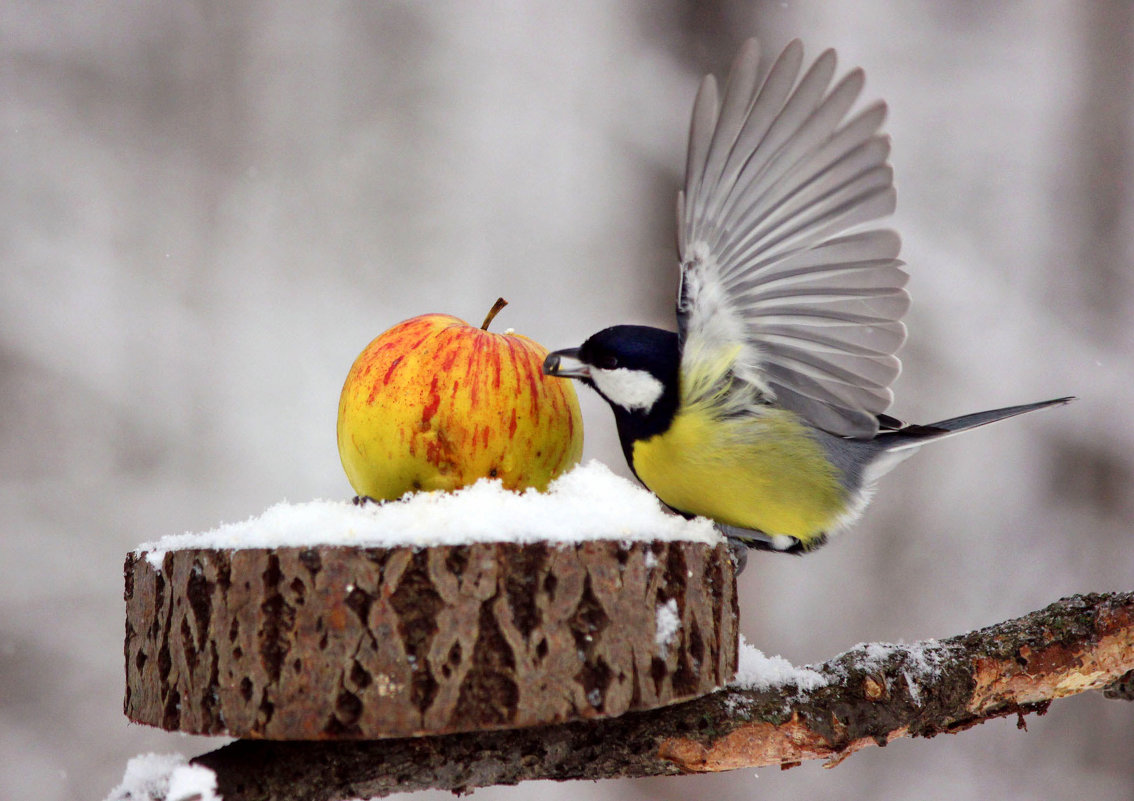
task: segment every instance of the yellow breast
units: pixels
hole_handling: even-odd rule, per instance
[[[705,516],[726,524],[799,538],[804,545],[834,525],[847,506],[848,498],[823,450],[791,412],[769,408],[758,417],[715,419],[701,410],[680,409],[665,433],[634,443],[632,457],[638,477],[663,501],[679,511]]]

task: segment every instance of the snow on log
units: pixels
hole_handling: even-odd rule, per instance
[[[134,721],[181,732],[283,740],[370,739],[518,727],[606,717],[672,704],[700,696],[728,682],[737,667],[737,608],[734,569],[726,545],[719,542],[590,540],[576,543],[487,542],[427,547],[365,547],[189,548],[133,553],[126,558],[126,715]]]

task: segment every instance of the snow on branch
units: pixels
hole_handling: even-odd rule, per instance
[[[380,741],[322,742],[238,741],[193,761],[216,772],[218,792],[227,800],[304,798],[329,801],[432,788],[463,792],[482,786],[536,779],[594,779],[718,771],[770,765],[792,766],[806,759],[825,759],[829,768],[868,745],[883,745],[898,737],[958,732],[995,717],[1045,712],[1052,700],[1088,690],[1107,690],[1110,697],[1121,697],[1134,678],[1134,592],[1072,596],[1024,617],[951,638],[904,645],[864,645],[800,672],[780,671],[787,682],[757,688],[758,675],[741,676],[750,686],[735,685],[692,702],[606,720],[527,729]]]

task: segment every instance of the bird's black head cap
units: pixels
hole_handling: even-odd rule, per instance
[[[578,350],[578,359],[593,368],[606,369],[622,369],[646,371],[665,385],[676,385],[680,358],[677,334],[653,327],[637,325],[617,325],[602,330],[588,338]]]
[[[569,352],[586,367],[584,373],[575,373],[605,398],[614,412],[621,442],[628,461],[632,464],[631,454],[634,441],[649,438],[668,429],[678,406],[680,350],[677,334],[653,327],[634,325],[618,325],[600,331],[589,338],[577,350]]]

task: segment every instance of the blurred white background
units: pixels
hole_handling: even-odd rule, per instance
[[[885,2],[870,0],[768,2],[310,3],[287,0],[208,2],[0,0],[0,714],[0,798],[101,799],[120,779],[128,757],[144,751],[202,753],[220,743],[128,724],[122,714],[123,555],[141,541],[245,518],[277,501],[350,496],[334,444],[338,390],[354,357],[371,338],[401,318],[436,310],[479,321],[498,294],[512,301],[497,321],[553,347],[569,346],[614,321],[673,325],[673,197],[681,177],[688,116],[701,73],[723,74],[744,37],[759,34],[769,52],[800,35],[812,57],[829,45],[868,74],[866,98],[889,101],[902,231],[914,300],[894,415],[921,422],[996,406],[1077,393],[1079,402],[931,447],[887,479],[857,528],[807,559],[754,555],[741,581],[744,634],[761,648],[799,664],[824,659],[863,641],[948,636],[1025,613],[1070,593],[1134,588],[1134,280],[1134,90],[1134,6],[1126,2]],[[1134,797],[1134,707],[1090,694],[1057,703],[1020,732],[1011,718],[963,733],[866,750],[830,772],[813,762],[788,771],[479,790],[478,799],[631,798],[1002,799]],[[586,395],[587,454],[625,471],[607,407]]]

